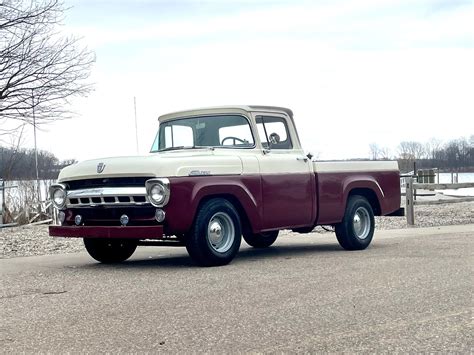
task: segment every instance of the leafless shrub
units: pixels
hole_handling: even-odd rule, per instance
[[[3,223],[11,223],[13,222],[21,224],[29,223],[34,216],[44,210],[46,200],[48,199],[48,194],[49,188],[56,180],[41,180],[38,189],[36,180],[22,180],[20,181],[9,181],[5,182],[5,186],[8,187],[5,191],[5,197],[3,213]],[[40,215],[38,219],[42,219],[47,216]]]

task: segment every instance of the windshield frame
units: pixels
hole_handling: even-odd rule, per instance
[[[166,150],[168,152],[178,150],[207,149],[245,149],[255,149],[257,145],[256,137],[252,120],[248,117],[242,114],[238,113],[224,113],[214,114],[206,113],[208,114],[195,115],[170,119],[159,123],[158,129],[152,144],[150,151],[150,153],[158,153],[162,152]],[[177,146],[176,149],[167,149],[172,147],[161,149],[153,150],[154,143],[158,140],[158,148],[159,146],[159,137],[162,125],[162,124],[184,120],[197,118],[204,117],[210,117],[217,118],[221,116],[235,116],[242,117],[246,120],[249,127],[253,142],[253,144],[245,147],[233,146],[232,145],[228,146],[219,145],[217,146],[189,146],[181,147]]]

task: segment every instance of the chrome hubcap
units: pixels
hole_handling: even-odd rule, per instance
[[[207,238],[212,249],[220,253],[224,253],[228,251],[231,247],[233,243],[235,236],[235,230],[233,222],[229,215],[223,212],[219,212],[214,214],[208,223]]]
[[[356,236],[360,239],[366,239],[368,236],[370,231],[371,225],[371,221],[369,213],[365,207],[359,207],[355,212],[353,220],[353,229]]]

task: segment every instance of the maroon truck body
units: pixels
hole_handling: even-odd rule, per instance
[[[384,172],[316,173],[309,177],[306,189],[302,189],[301,178],[290,175],[242,176],[210,176],[170,178],[171,194],[173,198],[163,209],[166,213],[167,219],[162,226],[123,227],[98,225],[85,228],[74,226],[74,215],[67,216],[65,226],[50,226],[50,234],[54,236],[67,237],[77,237],[159,239],[165,236],[185,234],[191,227],[199,205],[206,199],[218,196],[229,197],[242,208],[254,233],[278,229],[293,229],[311,227],[318,225],[333,225],[341,222],[344,214],[346,202],[349,194],[358,192],[368,197],[373,207],[375,215],[387,215],[400,210],[399,172],[395,171]],[[91,219],[92,224],[108,224],[112,221]],[[272,184],[288,186],[285,190],[268,188]],[[154,221],[154,215],[141,217],[145,221]],[[263,180],[266,180],[267,190],[262,190]]]

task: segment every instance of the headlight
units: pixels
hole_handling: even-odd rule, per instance
[[[56,208],[61,209],[65,206],[66,200],[66,195],[67,197],[66,191],[64,185],[53,185],[50,189],[50,193],[53,203]]]
[[[170,193],[169,184],[169,180],[164,178],[158,179],[151,179],[146,181],[146,189],[149,200],[151,204],[157,207],[162,207],[168,203]]]
[[[153,201],[157,204],[158,204],[162,203],[165,197],[165,192],[164,187],[160,184],[153,184],[150,191],[150,196]]]

